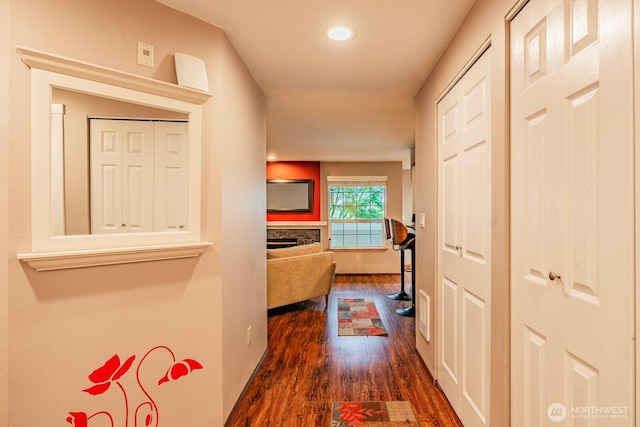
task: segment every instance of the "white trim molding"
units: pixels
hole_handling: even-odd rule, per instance
[[[267,223],[267,228],[312,228],[325,227],[328,225],[327,221],[271,221]]]
[[[210,93],[178,85],[104,67],[24,47],[19,46],[15,49],[23,61],[30,67],[103,83],[137,91],[144,92],[201,105],[213,97]]]
[[[200,256],[207,248],[212,246],[212,242],[197,242],[184,244],[147,246],[70,251],[34,253],[23,253],[17,254],[17,258],[26,263],[36,271],[44,271],[77,268],[128,263],[187,258]]]
[[[329,182],[387,182],[387,176],[327,176],[326,179]]]

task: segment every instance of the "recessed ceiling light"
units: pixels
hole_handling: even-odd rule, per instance
[[[274,155],[272,154],[267,156],[267,161],[274,161],[278,158]]]
[[[333,40],[339,41],[343,41],[348,40],[354,37],[355,32],[352,28],[341,26],[343,27],[334,27],[330,28],[326,31],[326,35]]]

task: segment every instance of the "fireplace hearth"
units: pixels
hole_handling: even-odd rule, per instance
[[[298,238],[267,238],[267,249],[272,249],[285,248],[299,245],[298,244]]]
[[[296,228],[288,229],[275,229],[269,228],[267,231],[267,245],[268,249],[273,241],[273,247],[283,247],[299,245],[309,244],[321,241],[321,234],[320,229],[300,229]]]

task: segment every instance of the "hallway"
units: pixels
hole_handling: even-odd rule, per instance
[[[249,385],[227,421],[226,426],[279,427],[299,426],[303,427],[330,426],[331,404],[336,401],[371,401],[402,400],[411,401],[420,426],[457,426],[461,425],[442,392],[437,388],[415,349],[415,319],[396,315],[395,309],[410,303],[390,300],[385,296],[399,289],[399,275],[337,275],[326,312],[323,298],[273,310],[269,313],[268,326],[269,340],[267,353]],[[368,297],[373,298],[389,336],[354,337],[337,336],[337,299],[342,297]]]

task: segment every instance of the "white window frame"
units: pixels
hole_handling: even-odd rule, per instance
[[[384,239],[384,217],[386,217],[387,207],[387,176],[327,176],[327,196],[328,194],[327,212],[329,247],[332,250],[357,250],[380,249],[386,249],[386,243]],[[331,209],[331,194],[330,187],[341,186],[347,187],[352,186],[380,186],[384,187],[384,208],[383,218],[379,219],[381,226],[381,245],[355,246],[334,246],[333,241],[333,223],[339,222],[344,223],[362,223],[366,222],[371,223],[379,221],[365,220],[358,220],[340,221],[332,220],[330,215]]]

